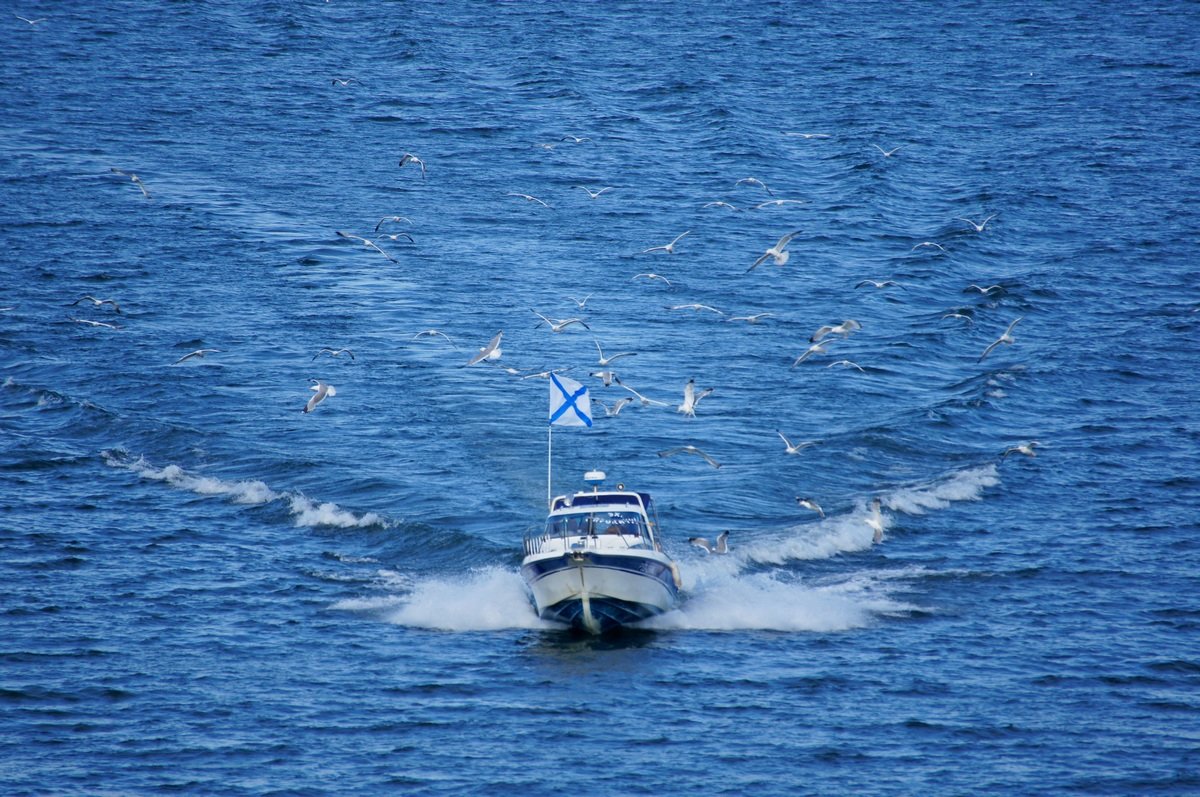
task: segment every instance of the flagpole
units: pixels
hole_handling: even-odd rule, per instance
[[[551,472],[552,452],[552,434],[553,424],[548,424],[547,451],[547,494],[548,510],[552,508]]]

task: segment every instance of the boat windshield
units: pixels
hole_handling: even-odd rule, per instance
[[[576,536],[598,534],[619,534],[627,536],[647,536],[641,513],[625,511],[599,511],[548,517],[546,532],[548,536]]]

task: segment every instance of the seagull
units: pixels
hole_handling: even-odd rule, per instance
[[[536,315],[544,322],[550,326],[552,332],[558,333],[568,326],[574,324],[580,324],[586,329],[590,329],[587,323],[581,318],[572,318],[564,320],[555,320],[547,317],[531,309],[531,311]]]
[[[856,363],[847,359],[844,359],[830,363],[825,367],[830,368],[836,366],[840,366],[846,368],[854,368],[865,374],[866,370]]]
[[[549,209],[550,207],[547,203],[535,197],[528,194],[512,192],[507,192],[506,195],[518,197],[522,198],[530,202],[534,202],[543,206]]]
[[[764,318],[776,316],[774,313],[768,312],[759,313],[745,316],[735,316],[725,319],[730,322],[737,321],[745,321],[751,324],[756,324]]]
[[[793,444],[782,432],[777,430],[777,435],[782,439],[785,444],[786,450],[786,454],[793,455],[799,454],[802,449],[816,445],[818,441],[804,441]]]
[[[341,237],[362,242],[364,246],[373,249],[383,255],[391,262],[398,262],[393,257],[381,248],[373,241],[361,236],[353,235],[339,230],[335,233]]]
[[[587,302],[591,297],[591,293],[590,295],[585,296],[582,300],[575,297],[571,296],[566,297],[577,305],[581,310],[584,309]]]
[[[173,364],[178,364],[183,362],[192,358],[202,358],[207,354],[220,352],[223,350],[212,348],[202,348],[185,355],[176,360]]]
[[[416,333],[411,340],[417,340],[418,338],[430,336],[440,336],[446,339],[453,346],[457,348],[452,339],[446,334],[436,329],[429,329]]]
[[[603,371],[592,372],[588,374],[601,379],[605,387],[610,387],[616,375],[615,372],[610,370],[601,370]]]
[[[302,410],[305,414],[311,412],[327,397],[336,395],[336,388],[320,380],[309,380],[315,383],[309,388],[316,392],[307,402]]]
[[[339,85],[346,88],[350,83],[355,82],[355,78],[348,78],[344,79],[338,78],[333,78],[331,81],[331,85]]]
[[[799,506],[818,513],[821,518],[825,517],[823,510],[817,502],[811,498],[797,497],[796,501]]]
[[[944,252],[948,251],[941,245],[932,241],[925,241],[914,245],[910,251],[914,251],[919,248],[936,248]]]
[[[334,349],[328,347],[324,347],[317,352],[312,359],[313,361],[323,353],[329,353],[330,355],[335,357],[343,353],[348,354],[351,360],[355,359],[354,353],[350,350],[346,348]]]
[[[654,405],[659,406],[670,406],[667,402],[647,398],[639,392],[627,386],[620,380],[618,376],[614,375],[613,382],[624,389],[633,394],[633,396],[640,400],[642,407]]]
[[[967,223],[978,233],[982,233],[987,224],[997,214],[991,214],[978,223],[963,217],[956,217],[957,220],[961,220]]]
[[[874,530],[873,542],[878,544],[881,540],[883,535],[883,522],[880,510],[881,503],[879,498],[874,498],[871,503],[871,515],[865,519],[866,524]]]
[[[725,313],[711,306],[697,303],[676,305],[668,307],[669,310],[694,310],[698,312],[703,311],[709,311],[721,316],[725,316]]]
[[[1030,457],[1036,457],[1037,455],[1033,448],[1041,444],[1038,441],[1035,440],[1008,448],[1000,455],[1001,461],[1011,454],[1018,453]]]
[[[693,537],[689,538],[688,542],[703,549],[709,554],[727,554],[728,550],[727,539],[730,532],[724,531],[717,537],[715,545],[711,544],[707,538],[699,537]]]
[[[773,246],[767,249],[750,267],[747,272],[754,270],[760,264],[769,257],[774,258],[774,262],[776,266],[784,266],[788,261],[790,254],[786,249],[791,239],[801,231],[794,231],[785,235]]]
[[[890,157],[900,150],[904,145],[898,146],[890,150],[886,150],[881,147],[877,144],[873,145],[882,153],[884,157]]]
[[[855,289],[869,285],[870,285],[878,289],[894,286],[904,288],[905,286],[893,280],[888,280],[878,281],[870,279],[864,279],[855,285]]]
[[[984,287],[974,284],[972,284],[963,290],[963,293],[976,292],[985,295],[991,294],[993,292],[1002,292],[1006,290],[1003,286],[998,284]]]
[[[409,163],[413,163],[418,164],[421,170],[422,179],[425,179],[426,175],[426,167],[423,161],[418,157],[411,153],[405,152],[402,156],[399,162],[399,167],[403,167]]]
[[[673,284],[664,276],[654,273],[640,273],[631,278],[631,282],[641,278],[645,278],[651,280],[656,280],[654,279],[662,280],[669,287]]]
[[[110,323],[95,321],[86,319],[70,318],[68,320],[78,323],[96,327],[101,327],[115,330],[121,328],[116,325]]]
[[[592,200],[596,199],[602,194],[612,189],[614,187],[608,186],[595,191],[585,186],[579,185],[574,187],[584,189]]]
[[[753,177],[747,177],[736,181],[735,185],[743,184],[756,185],[761,187],[768,195],[773,196],[773,193],[765,183],[758,179]]]
[[[818,328],[810,338],[810,342],[817,342],[829,334],[837,334],[846,339],[853,331],[861,330],[861,324],[857,321],[853,319],[846,319],[841,324],[834,326],[825,325]]]
[[[472,357],[466,364],[466,366],[474,365],[484,360],[491,361],[497,360],[502,356],[501,341],[503,332],[499,331],[486,346],[479,349],[479,353]]]
[[[669,254],[674,254],[675,250],[675,244],[684,237],[690,233],[690,230],[679,235],[667,245],[651,247],[642,251],[643,254],[655,251],[664,251]]]
[[[597,400],[605,409],[606,416],[611,417],[618,416],[621,410],[627,405],[633,402],[633,397],[623,397],[615,402],[611,406],[604,403],[598,399]]]
[[[830,138],[830,134],[818,133],[812,133],[790,132],[785,131],[783,135],[791,137],[800,137],[807,139]]]
[[[94,306],[100,306],[106,304],[112,305],[114,311],[118,314],[122,314],[121,310],[116,301],[109,299],[98,299],[90,295],[86,295],[74,301],[68,306],[74,306],[84,301],[91,301]]]
[[[703,205],[702,208],[715,207],[723,207],[731,210],[740,212],[741,209],[729,203],[722,201],[712,201]]]
[[[382,225],[386,223],[405,223],[412,224],[411,220],[405,217],[399,216],[389,216],[381,219],[375,227],[374,232],[378,233]]]
[[[768,207],[780,207],[791,204],[805,204],[805,200],[789,199],[772,199],[760,203],[754,206],[753,210],[759,210]]]
[[[415,243],[415,242],[411,235],[405,232],[401,232],[396,234],[380,233],[380,237],[386,238],[394,242],[398,241],[401,238],[405,238],[411,243]]]
[[[720,468],[721,465],[704,452],[692,445],[687,445],[657,452],[659,457],[669,457],[677,454],[684,453],[693,454],[702,458],[714,468]]]
[[[548,379],[553,374],[565,373],[570,368],[556,368],[541,371],[528,373],[520,376],[521,379],[539,378]],[[514,372],[511,370],[505,369],[512,373]]]
[[[151,198],[151,196],[140,177],[137,174],[129,173],[119,169],[110,167],[110,171],[117,174],[129,177],[132,182],[138,186],[146,198]]]
[[[638,352],[622,352],[609,356],[605,356],[603,351],[597,339],[593,339],[598,352],[598,364],[603,367],[607,366],[612,362],[619,358],[629,356],[635,356]]]
[[[942,316],[943,319],[948,318],[957,318],[965,320],[969,323],[974,323],[973,319],[968,315],[962,313],[952,312],[954,313],[949,313]]]
[[[42,18],[32,19],[24,17],[20,15],[15,15],[19,20],[25,21],[31,25],[36,25],[47,20],[47,18]]]
[[[676,411],[683,414],[688,417],[695,417],[695,410],[701,399],[712,393],[714,388],[707,388],[696,394],[694,378],[686,383],[684,390],[684,395],[682,403],[677,407]]]
[[[567,134],[562,137],[559,141],[570,141],[573,143],[581,143],[592,140],[589,138],[576,136],[571,134]]]
[[[1019,317],[1011,322],[1004,333],[987,347],[979,358],[978,362],[982,362],[997,346],[1002,344],[1006,345],[1010,345],[1015,341],[1011,334],[1013,329],[1016,325],[1024,317]]]
[[[811,345],[801,354],[795,359],[791,367],[793,368],[814,354],[821,354],[825,353],[825,346],[829,344],[827,343],[818,342]]]

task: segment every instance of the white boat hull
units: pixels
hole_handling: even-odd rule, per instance
[[[595,634],[631,624],[670,610],[678,603],[678,572],[669,558],[653,550],[630,550],[621,553],[578,550],[527,556],[522,566],[522,573],[530,587],[540,617]]]

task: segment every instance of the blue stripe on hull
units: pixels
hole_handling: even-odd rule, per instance
[[[604,633],[608,631],[635,623],[659,613],[655,607],[609,598],[591,597],[589,602],[593,618],[599,626],[599,633]],[[583,604],[580,599],[572,598],[546,608],[542,613],[542,618],[568,625],[577,630],[593,631],[586,625],[583,614]]]
[[[662,609],[656,605],[589,593],[588,601],[595,627],[588,624],[584,615],[584,604],[581,596],[574,596],[542,608],[540,616],[544,619],[568,625],[577,630],[602,633],[623,626],[629,625],[661,613]],[[585,568],[616,570],[656,581],[670,593],[672,605],[677,600],[678,592],[671,567],[660,561],[645,557],[635,557],[587,552],[582,555]],[[530,561],[522,565],[522,575],[530,585],[550,575],[569,569],[577,569],[581,565],[569,554]]]

